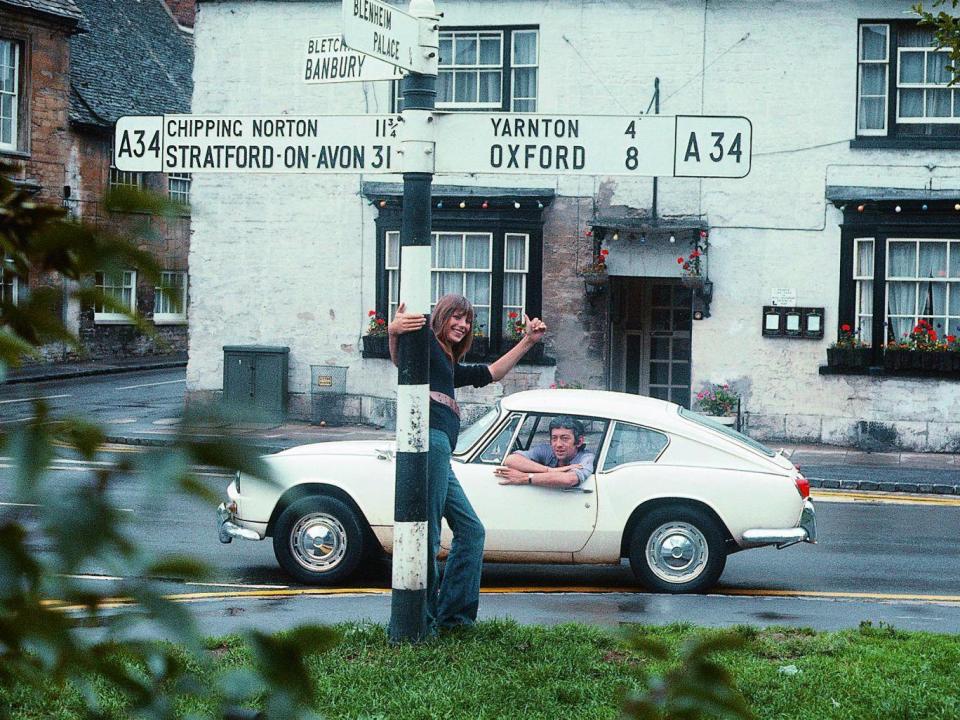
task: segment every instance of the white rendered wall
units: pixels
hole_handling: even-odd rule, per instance
[[[693,392],[708,382],[731,382],[743,391],[752,431],[761,436],[849,443],[860,421],[898,424],[903,446],[944,450],[960,444],[960,394],[951,382],[822,377],[817,372],[836,327],[841,215],[824,197],[826,185],[960,188],[960,176],[948,151],[850,150],[855,124],[857,19],[867,12],[864,3],[836,0],[793,2],[544,1],[438,2],[445,26],[536,24],[541,29],[539,113],[627,115],[646,111],[659,76],[662,114],[744,115],[753,122],[753,166],[743,180],[659,179],[660,215],[701,215],[711,229],[709,270],[715,293],[711,318],[693,323]],[[395,386],[387,361],[361,360],[358,342],[375,299],[375,210],[360,194],[361,181],[401,181],[398,175],[213,176],[196,174],[193,187],[193,234],[191,250],[191,328],[188,390],[197,395],[222,388],[222,345],[246,343],[289,345],[291,393],[308,393],[310,364],[348,365],[348,393],[390,399]],[[305,85],[299,77],[307,38],[339,32],[341,3],[261,1],[201,3],[196,33],[194,114],[356,114],[389,112],[388,84]],[[651,179],[474,175],[436,178],[438,184],[553,188],[559,199],[545,215],[546,227],[559,230],[545,239],[545,276],[551,271],[549,243],[580,238],[589,217],[562,215],[563,197],[604,211],[650,208]],[[774,288],[795,288],[799,306],[825,306],[827,337],[823,342],[765,339],[760,336],[760,312]],[[550,342],[566,381],[573,368],[592,378],[603,376],[602,359],[578,340],[587,323],[585,313],[551,305],[545,291],[543,315],[560,336]],[[656,248],[622,241],[611,245],[611,270],[631,274],[668,274],[669,263],[655,257]],[[912,2],[869,2],[870,18],[905,18]],[[545,385],[552,381],[551,371],[527,369],[518,385]],[[480,403],[504,390],[496,388],[468,396]]]

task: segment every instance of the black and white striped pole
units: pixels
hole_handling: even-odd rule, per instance
[[[391,616],[389,634],[390,642],[419,642],[427,637],[428,520],[427,493],[429,436],[429,321],[423,329],[399,336],[396,434],[397,438]],[[409,312],[429,315],[431,294],[431,187],[434,169],[433,111],[435,107],[438,42],[438,16],[432,0],[411,0],[408,12],[421,20],[420,47],[425,62],[422,73],[412,72],[402,79],[402,161],[404,185],[400,246],[400,295]]]

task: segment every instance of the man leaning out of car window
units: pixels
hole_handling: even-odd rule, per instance
[[[569,416],[558,416],[550,422],[550,442],[536,444],[528,450],[512,452],[505,460],[503,465],[493,471],[501,485],[537,485],[547,487],[568,488],[578,486],[594,472],[595,454],[586,450],[583,423]]]

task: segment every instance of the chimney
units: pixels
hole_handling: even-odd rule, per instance
[[[192,28],[194,24],[196,10],[195,5],[196,0],[163,0],[171,14],[181,26]]]

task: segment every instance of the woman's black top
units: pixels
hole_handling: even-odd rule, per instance
[[[453,363],[444,351],[437,337],[431,333],[430,376],[429,387],[431,391],[441,392],[453,398],[455,388],[470,385],[480,388],[489,384],[494,380],[487,365],[476,365]],[[430,407],[430,428],[440,430],[446,433],[450,440],[451,447],[455,449],[460,427],[460,419],[453,410],[444,405],[431,400]]]

